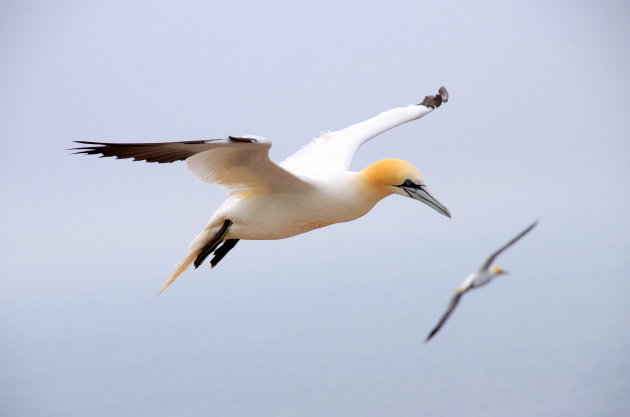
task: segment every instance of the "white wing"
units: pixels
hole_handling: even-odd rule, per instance
[[[122,143],[76,142],[92,146],[74,148],[78,153],[89,154],[99,154],[103,157],[131,158],[151,162],[166,163],[185,160],[189,170],[203,182],[220,184],[230,195],[246,192],[262,192],[277,191],[290,192],[311,189],[311,185],[271,161],[267,155],[272,142],[262,137],[248,136],[246,137],[231,137],[227,139],[217,139],[193,141],[154,143]]]
[[[326,176],[332,173],[348,170],[355,153],[363,143],[388,130],[405,123],[419,118],[429,113],[443,103],[448,101],[448,94],[445,88],[441,87],[437,95],[425,97],[422,103],[394,109],[384,112],[370,119],[350,126],[342,130],[326,133],[309,143],[296,153],[285,160],[280,165],[295,174],[314,177]]]

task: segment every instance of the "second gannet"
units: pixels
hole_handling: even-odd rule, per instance
[[[156,143],[113,143],[76,141],[89,146],[73,148],[78,153],[163,163],[185,160],[188,169],[201,180],[222,186],[229,197],[215,212],[206,226],[190,244],[187,256],[177,266],[158,294],[162,292],[183,272],[192,264],[197,268],[212,254],[210,262],[213,268],[241,239],[258,240],[282,239],[336,223],[354,220],[366,214],[379,201],[392,193],[416,199],[450,218],[450,213],[429,190],[420,171],[408,162],[398,159],[383,159],[358,172],[348,171],[352,158],[360,146],[370,139],[394,127],[422,117],[449,100],[446,88],[441,87],[437,95],[425,97],[421,103],[393,109],[339,131],[325,133],[279,164],[272,162],[267,155],[272,141],[259,136],[231,136],[226,139],[217,139]]]
[[[475,272],[471,274],[456,288],[453,296],[450,301],[446,311],[435,327],[431,331],[425,340],[427,342],[438,332],[448,319],[458,304],[462,296],[467,292],[475,288],[485,285],[491,281],[497,276],[506,274],[508,273],[499,266],[491,265],[494,261],[501,253],[519,240],[535,227],[538,222],[537,220],[519,234],[507,243],[490,255],[479,269]]]

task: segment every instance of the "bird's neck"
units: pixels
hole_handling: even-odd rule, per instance
[[[388,196],[393,193],[392,187],[384,186],[379,176],[379,171],[375,170],[373,165],[371,165],[356,174],[355,181],[357,188],[361,194],[370,199],[373,199],[375,203]]]

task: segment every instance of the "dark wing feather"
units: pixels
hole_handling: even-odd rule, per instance
[[[449,96],[448,92],[445,87],[441,86],[439,90],[437,95],[427,96],[424,99],[420,104],[432,108],[438,108],[443,103],[448,102]]]
[[[208,150],[207,144],[220,142],[228,142],[232,140],[218,139],[212,139],[208,140],[201,140],[174,142],[152,143],[113,143],[78,141],[74,142],[91,146],[73,148],[70,150],[76,150],[75,154],[100,155],[103,157],[115,157],[121,159],[131,158],[136,161],[142,160],[147,162],[168,163],[184,160],[200,152]]]
[[[238,193],[260,187],[281,192],[311,189],[312,185],[271,161],[268,154],[272,142],[262,137],[247,136],[243,137],[231,136],[225,139],[215,139],[175,142],[151,143],[113,143],[78,141],[79,144],[90,145],[71,149],[77,154],[98,155],[102,157],[130,158],[137,161],[141,160],[149,162],[166,163],[185,160],[188,168],[192,173],[204,182],[221,185],[229,194],[233,192]]]
[[[529,226],[519,234],[492,254],[489,257],[482,266],[479,270],[487,270],[492,264],[495,259],[499,255],[505,250],[515,243],[524,236],[536,226],[539,220],[537,220]]]
[[[440,320],[437,324],[431,331],[425,340],[425,343],[429,341],[441,328],[446,322],[458,304],[461,298],[465,291],[461,292],[456,292],[451,299],[449,303],[448,307],[446,311]]]

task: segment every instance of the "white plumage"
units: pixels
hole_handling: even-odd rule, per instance
[[[419,200],[450,218],[450,213],[429,191],[420,172],[408,162],[396,159],[381,160],[358,172],[348,171],[352,158],[361,145],[372,138],[396,126],[422,117],[448,100],[448,92],[442,87],[436,96],[428,96],[419,104],[393,109],[339,131],[327,133],[312,141],[280,164],[273,163],[267,155],[272,141],[258,136],[231,137],[223,139],[160,143],[133,143],[121,144],[97,142],[79,142],[90,146],[75,148],[80,153],[165,163],[184,160],[189,170],[202,181],[223,186],[229,197],[215,212],[207,225],[191,243],[188,255],[178,266],[160,292],[162,291],[193,263],[198,267],[209,255],[213,255],[211,263],[214,267],[240,239],[258,240],[281,239],[335,223],[353,220],[364,215],[381,199],[391,194],[398,194]]]

